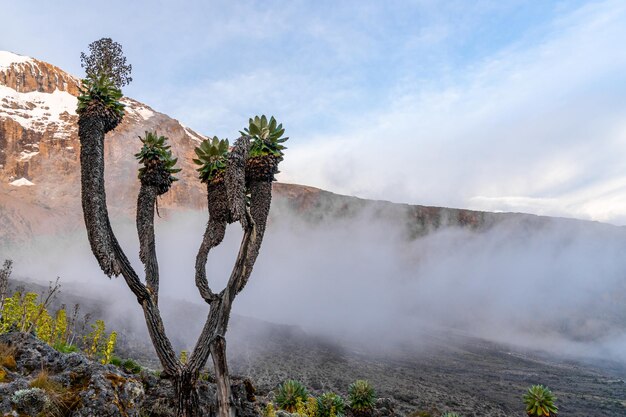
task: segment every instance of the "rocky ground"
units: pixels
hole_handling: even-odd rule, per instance
[[[357,346],[308,334],[296,326],[279,325],[250,318],[234,316],[227,336],[229,360],[232,372],[240,379],[249,378],[255,386],[260,405],[272,400],[277,386],[286,379],[300,379],[315,395],[331,390],[345,396],[350,383],[357,379],[368,379],[375,388],[378,397],[390,398],[397,415],[439,417],[444,411],[454,411],[465,417],[524,416],[521,396],[529,385],[541,383],[551,388],[557,396],[560,415],[580,417],[616,417],[626,415],[626,367],[623,363],[576,360],[499,344],[447,331],[424,333],[418,342],[381,348],[379,339]],[[159,368],[143,325],[125,327],[120,323],[106,323],[120,332],[118,355],[124,358],[129,357],[152,369]],[[190,322],[189,317],[204,317],[203,306],[185,303],[175,305],[173,310],[185,318],[187,326],[168,326],[176,349],[185,348],[181,341],[197,337],[201,323]],[[95,384],[106,380],[106,371],[139,382],[150,399],[140,401],[141,405],[162,403],[168,388],[157,394],[144,387],[154,384],[154,377],[126,375],[117,368],[97,365]],[[104,308],[96,299],[83,298],[63,289],[57,303],[71,304],[80,300],[85,312],[90,312],[93,319],[98,318]],[[25,286],[40,293],[44,288],[25,283],[12,282],[11,287]],[[39,356],[29,361],[38,371],[41,367]],[[54,370],[69,366],[69,357],[59,364]],[[163,313],[175,320],[174,313],[167,310]],[[47,347],[43,347],[51,355],[59,355]],[[125,399],[132,393],[123,393]]]
[[[102,365],[87,358],[81,353],[60,353],[30,334],[13,332],[0,335],[0,416],[13,416],[88,417],[94,416],[119,417],[174,417],[173,387],[170,380],[160,378],[158,371],[145,369],[134,375],[115,365]],[[232,376],[232,389],[237,417],[253,417],[260,416],[268,401],[273,400],[273,395],[257,397],[255,388],[248,378]],[[214,381],[211,375],[207,375],[198,382],[201,416],[215,416],[217,412]],[[394,416],[392,400],[381,398],[377,402],[371,417]],[[291,417],[289,413],[279,412],[279,417]]]
[[[399,413],[404,415],[437,417],[446,411],[454,411],[465,417],[523,416],[522,395],[530,385],[540,383],[549,386],[557,396],[560,415],[587,417],[616,417],[626,415],[626,368],[613,363],[611,370],[526,352],[476,339],[447,336],[432,336],[432,347],[426,351],[409,346],[382,353],[344,348],[308,337],[285,335],[280,344],[268,342],[264,347],[249,345],[232,349],[237,353],[231,358],[236,372],[250,376],[261,393],[271,390],[279,381],[288,377],[298,379],[318,392],[329,390],[345,394],[348,384],[357,379],[367,379],[376,387],[378,395],[393,398]]]
[[[72,417],[104,416],[117,417],[147,416],[164,417],[174,415],[173,386],[169,380],[159,378],[156,373],[145,369],[138,374],[130,374],[115,365],[103,365],[90,360],[80,353],[60,353],[31,335],[22,333],[7,333],[0,336],[0,364],[4,374],[0,382],[0,415]],[[249,401],[250,395],[242,379],[233,379],[233,392],[238,415],[248,417],[259,415],[259,405],[253,401]],[[216,414],[215,385],[203,379],[199,384],[202,415],[210,416]]]

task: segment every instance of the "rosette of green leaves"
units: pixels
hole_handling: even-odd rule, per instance
[[[116,116],[120,118],[124,115],[124,106],[119,100],[122,96],[121,90],[117,88],[106,74],[102,74],[98,76],[89,76],[81,81],[81,87],[79,87],[80,94],[78,97],[78,106],[76,111],[79,114],[85,111],[93,101],[98,101],[115,113]]]
[[[170,147],[167,143],[167,137],[158,135],[157,132],[152,132],[146,131],[144,137],[139,137],[143,145],[139,153],[134,155],[144,166],[139,169],[139,179],[145,174],[147,170],[157,167],[169,173],[171,182],[179,180],[173,174],[180,172],[181,168],[176,168],[177,158],[174,158],[171,152]]]
[[[374,390],[368,381],[364,380],[357,380],[348,387],[348,396],[350,408],[356,411],[364,411],[372,409],[375,403],[375,394]]]
[[[229,143],[228,139],[223,139],[221,140],[216,136],[211,139],[205,139],[199,146],[195,148],[195,152],[198,158],[192,161],[199,166],[198,170],[200,180],[205,183],[208,183],[218,172],[223,171],[226,167],[229,149]]]
[[[294,412],[299,398],[303,403],[307,401],[308,395],[308,391],[300,382],[293,380],[287,380],[277,388],[278,389],[275,401],[280,408],[289,412]]]
[[[556,398],[548,388],[542,385],[534,385],[529,388],[527,392],[523,397],[524,402],[526,406],[526,411],[529,416],[553,416],[557,414],[558,410],[555,404]]]
[[[285,131],[281,124],[277,123],[276,119],[272,116],[269,121],[265,115],[249,118],[249,126],[239,133],[252,137],[252,141],[249,155],[250,157],[270,155],[281,157],[284,155],[283,150],[287,148],[282,144],[290,138],[282,136]]]
[[[336,394],[331,392],[327,392],[318,397],[317,401],[318,405],[318,417],[330,417],[332,413],[336,416],[343,416],[344,414],[345,403],[342,397]]]

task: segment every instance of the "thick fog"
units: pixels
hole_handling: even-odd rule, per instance
[[[626,230],[596,223],[561,220],[532,223],[516,217],[480,232],[457,228],[446,228],[415,239],[408,239],[403,219],[381,219],[367,209],[352,217],[307,220],[278,203],[274,204],[270,223],[260,255],[248,285],[235,301],[234,313],[277,323],[298,325],[308,333],[325,335],[344,342],[382,348],[408,342],[419,347],[436,334],[470,335],[562,354],[609,358],[626,362]],[[85,233],[63,238],[42,238],[26,247],[12,247],[7,255],[15,260],[15,276],[45,281],[61,276],[61,283],[76,283],[93,297],[110,300],[112,318],[127,320],[134,317],[139,328],[143,327],[141,311],[121,278],[109,280],[100,271],[88,247]],[[180,212],[158,220],[157,243],[161,274],[161,302],[166,315],[172,300],[183,299],[202,305],[193,278],[194,259],[205,227],[206,212]],[[220,291],[230,272],[242,234],[239,225],[230,225],[224,243],[209,255],[208,277],[214,291]],[[138,271],[144,271],[137,257],[137,241],[132,222],[118,221],[113,225],[122,244]],[[165,322],[169,326],[200,325],[207,316],[185,317],[186,323]],[[195,336],[186,343],[193,345]]]

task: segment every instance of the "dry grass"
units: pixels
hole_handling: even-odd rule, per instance
[[[46,369],[42,369],[28,385],[32,388],[39,388],[45,391],[48,395],[51,401],[51,403],[47,412],[51,417],[66,417],[71,415],[73,410],[81,403],[76,390],[72,390],[64,386],[60,383],[50,378],[50,374]]]
[[[66,390],[59,382],[50,379],[48,371],[43,368],[28,385],[32,388],[39,388],[49,393],[58,393]]]
[[[15,347],[13,347],[3,343],[0,343],[0,366],[12,371],[14,371],[17,366],[15,358]]]
[[[123,386],[127,381],[127,379],[115,374],[111,373],[107,373],[106,375],[105,373],[105,378],[110,381],[113,387],[116,388],[120,386]]]

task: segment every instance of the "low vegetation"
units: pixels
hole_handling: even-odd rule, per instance
[[[276,398],[276,402],[280,409],[290,412],[295,412],[298,401],[303,402],[307,400],[308,396],[308,392],[304,385],[297,381],[293,380],[288,380],[279,386]]]
[[[375,393],[373,388],[367,380],[357,380],[348,387],[348,393],[349,407],[355,412],[360,414],[370,412],[374,407],[376,398],[375,397]]]
[[[117,333],[113,331],[107,335],[104,321],[98,320],[91,325],[92,331],[81,338],[76,336],[80,331],[77,326],[79,306],[76,306],[69,320],[65,305],[51,314],[50,305],[55,296],[61,290],[58,281],[50,284],[47,293],[40,297],[37,293],[16,291],[11,295],[0,299],[0,334],[15,331],[32,333],[48,345],[63,353],[70,353],[82,350],[89,358],[100,360],[103,365],[111,362],[117,339]],[[6,362],[11,356],[0,345],[0,366],[7,368]],[[84,326],[88,324],[90,316],[86,315],[84,319]],[[0,369],[0,382],[6,373]],[[77,345],[77,341],[82,341],[81,346]]]
[[[523,397],[524,402],[526,406],[526,412],[530,417],[539,416],[539,417],[546,416],[556,416],[558,409],[555,404],[556,399],[552,392],[546,387],[542,385],[532,385]]]
[[[300,381],[286,380],[276,388],[275,402],[268,402],[263,410],[263,417],[275,417],[280,410],[301,417],[341,417],[348,409],[351,415],[358,416],[374,416],[377,400],[374,389],[367,380],[357,380],[348,387],[347,406],[344,400],[339,394],[332,392],[326,392],[318,397],[310,396],[307,389]],[[532,385],[523,397],[527,415],[531,417],[545,417],[556,416],[558,410],[555,404],[556,399],[549,389],[541,385]],[[456,412],[451,411],[442,413],[436,412],[416,411],[409,416],[416,417],[463,417]]]
[[[318,412],[318,417],[335,417],[342,416],[344,412],[345,404],[343,398],[339,395],[332,392],[328,392],[321,395],[317,398]]]

